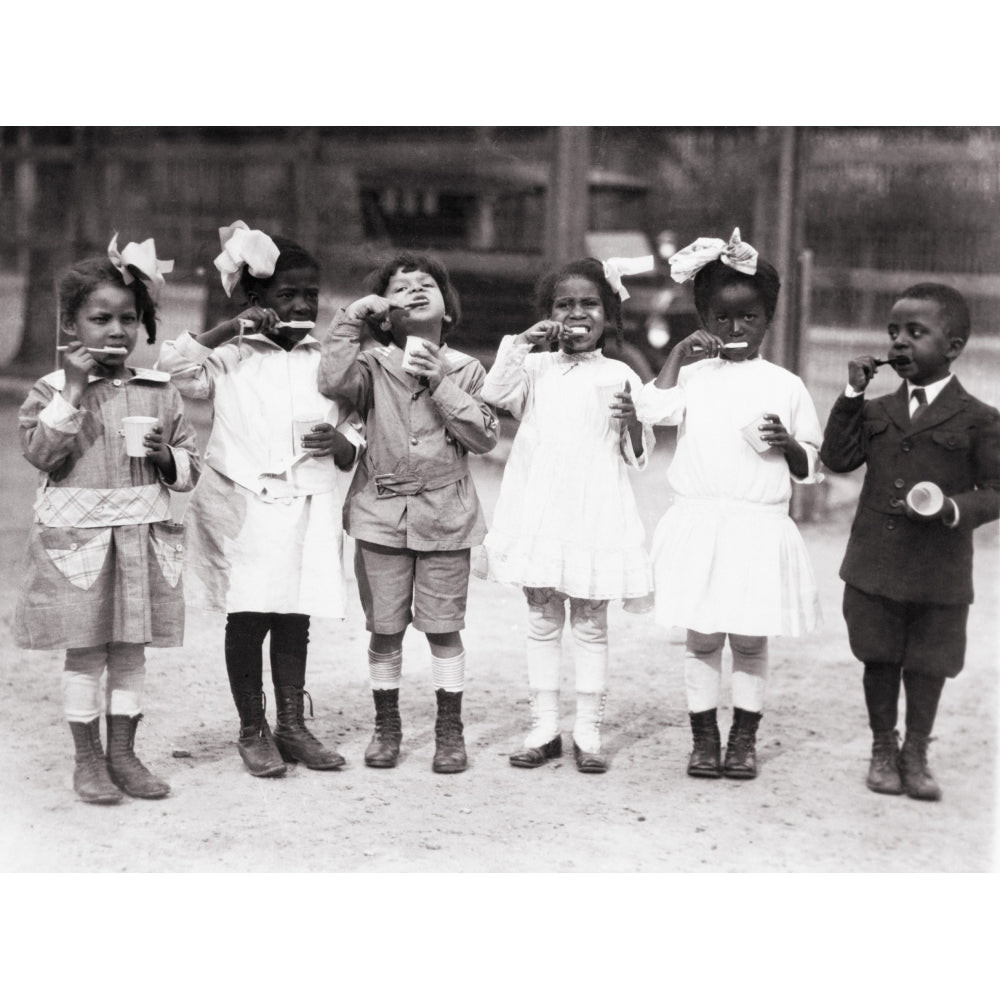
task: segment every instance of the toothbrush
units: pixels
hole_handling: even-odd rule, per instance
[[[308,330],[313,329],[316,324],[312,321],[280,321],[274,324],[275,328],[284,328]],[[255,327],[254,321],[246,319],[239,319],[241,329],[251,329]]]
[[[744,341],[739,341],[737,342],[728,342],[722,345],[720,350],[729,349],[744,349],[748,347],[748,342]],[[694,345],[691,349],[693,353],[696,352],[702,352],[706,349],[698,345]]]

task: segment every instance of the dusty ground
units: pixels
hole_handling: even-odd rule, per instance
[[[410,633],[404,651],[404,756],[397,770],[371,771],[361,761],[372,723],[362,618],[356,603],[348,622],[313,622],[308,682],[316,707],[315,732],[349,758],[344,771],[326,774],[295,767],[283,780],[255,780],[244,771],[234,745],[237,727],[222,663],[222,618],[191,611],[184,648],[150,651],[145,720],[137,744],[144,759],[173,785],[173,795],[159,802],[130,801],[113,809],[83,805],[72,794],[72,744],[60,710],[61,654],[15,650],[9,635],[34,481],[14,435],[18,392],[0,398],[0,452],[5,510],[0,555],[4,721],[0,742],[6,765],[0,772],[0,870],[11,872],[958,872],[995,870],[998,554],[996,525],[980,530],[977,538],[976,589],[966,671],[946,687],[930,761],[945,793],[937,805],[872,794],[863,786],[869,746],[858,665],[851,658],[839,609],[838,574],[857,482],[835,477],[823,495],[819,520],[802,527],[820,585],[826,623],[820,632],[803,640],[772,640],[772,679],[759,744],[760,777],[752,783],[689,780],[684,773],[689,740],[680,669],[683,646],[645,617],[611,611],[612,681],[604,734],[612,768],[603,777],[578,774],[570,757],[533,771],[512,769],[506,755],[518,745],[528,717],[522,658],[524,611],[519,593],[477,580],[471,586],[466,642],[469,666],[465,718],[471,767],[461,776],[433,775],[433,702],[425,643]],[[670,448],[664,441],[648,472],[633,479],[647,528],[651,532],[668,496],[664,477]],[[488,513],[492,511],[508,439],[495,457],[476,461],[475,474]],[[564,695],[564,730],[571,728],[572,704]]]

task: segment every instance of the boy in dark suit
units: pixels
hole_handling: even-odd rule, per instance
[[[863,394],[877,367],[876,359],[865,355],[848,362],[849,384],[831,411],[819,457],[833,472],[847,472],[868,464],[840,575],[846,583],[843,606],[852,653],[864,663],[864,693],[874,739],[867,786],[876,792],[937,801],[942,792],[927,767],[927,748],[945,678],[955,677],[963,668],[968,610],[972,600],[973,531],[977,526],[1000,517],[1000,412],[968,394],[949,370],[964,347],[970,331],[969,311],[961,294],[946,285],[927,283],[909,287],[893,305],[888,322],[890,364],[904,382],[896,392],[867,401]],[[939,505],[920,503],[910,491],[919,482],[935,483],[942,493]],[[900,684],[906,693],[905,738],[900,751],[896,726]]]

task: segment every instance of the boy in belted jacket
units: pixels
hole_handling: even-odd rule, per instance
[[[318,381],[321,393],[349,401],[367,424],[368,445],[344,504],[344,530],[356,540],[355,568],[370,641],[367,660],[375,705],[375,731],[364,757],[370,767],[395,767],[400,754],[401,724],[398,704],[404,632],[410,623],[427,635],[437,703],[435,773],[456,773],[467,767],[461,708],[465,677],[465,654],[462,642],[472,547],[484,540],[485,523],[468,464],[468,454],[486,454],[497,444],[498,426],[495,411],[480,398],[486,372],[477,360],[444,345],[445,336],[459,323],[459,299],[443,264],[431,256],[401,252],[370,276],[371,293],[338,312],[323,347]],[[392,338],[384,347],[361,351],[360,342],[365,325]]]
[[[853,654],[864,663],[863,686],[874,743],[866,786],[875,792],[936,801],[942,794],[927,766],[927,748],[945,678],[954,677],[963,669],[968,611],[973,598],[972,579],[973,529],[1000,516],[1000,412],[971,396],[949,370],[970,335],[969,311],[963,297],[949,286],[926,282],[906,289],[891,309],[888,325],[889,353],[884,363],[863,354],[848,363],[848,385],[831,411],[820,456],[830,471],[847,472],[868,464],[840,575],[845,582],[843,609]],[[903,381],[897,392],[869,400],[863,394],[879,363],[890,364]],[[905,738],[900,751],[896,723],[900,684],[906,692]]]

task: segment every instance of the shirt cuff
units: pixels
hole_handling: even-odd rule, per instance
[[[958,526],[960,519],[960,512],[957,504],[952,498],[946,498],[945,503],[945,510],[942,514],[941,519],[945,526],[952,529]]]
[[[78,430],[80,421],[80,410],[74,406],[58,391],[52,399],[39,413],[39,421],[60,432],[74,433]]]
[[[202,363],[213,354],[213,349],[201,344],[190,331],[185,330],[178,337],[174,343],[175,349],[180,356],[189,361]]]
[[[856,390],[849,384],[845,387],[844,393],[845,397],[850,398],[854,398],[864,395],[864,390]]]

